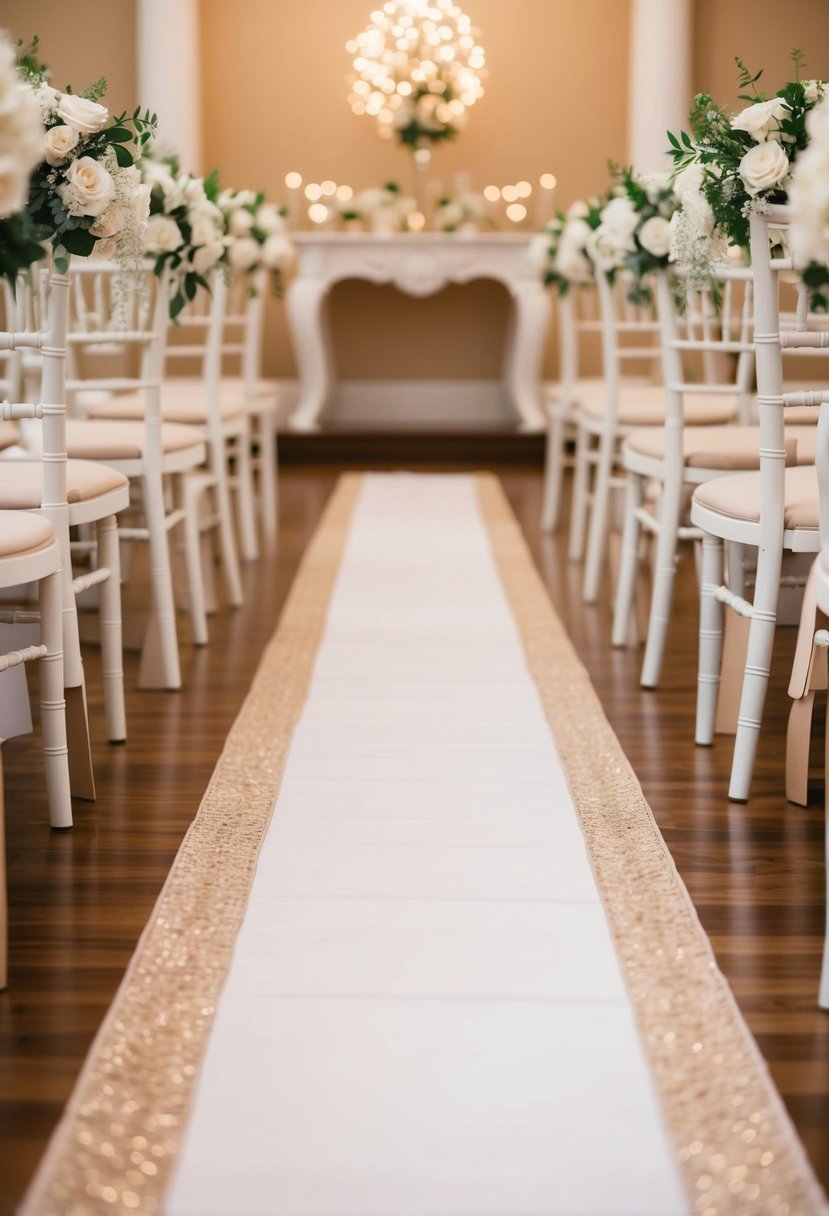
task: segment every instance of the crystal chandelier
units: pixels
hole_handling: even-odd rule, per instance
[[[390,0],[372,13],[368,26],[345,46],[353,58],[354,74],[349,78],[351,107],[355,114],[366,114],[376,119],[380,136],[390,139],[396,136],[404,145],[422,149],[439,140],[450,138],[464,125],[467,110],[483,95],[482,76],[486,57],[469,18],[452,0]]]

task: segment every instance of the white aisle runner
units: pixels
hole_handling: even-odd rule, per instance
[[[572,802],[490,550],[471,477],[380,475],[365,478],[333,598],[327,628],[215,1022],[166,1210],[174,1216],[669,1216],[688,1211]]]

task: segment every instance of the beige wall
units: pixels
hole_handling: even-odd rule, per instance
[[[343,44],[366,24],[373,0],[201,0],[205,165],[218,167],[225,183],[262,188],[279,200],[285,172],[297,168],[306,179],[332,178],[360,187],[397,177],[407,189],[411,183],[407,153],[378,139],[369,119],[353,116],[347,104],[345,78],[350,64]],[[468,171],[477,187],[555,172],[559,180],[559,204],[605,186],[607,159],[625,159],[629,0],[465,0],[465,7],[480,28],[488,66],[486,92],[457,143],[436,150],[433,171],[448,184],[456,172]],[[450,289],[426,301],[409,300],[392,290],[358,283],[340,285],[332,299],[333,328],[341,372],[354,378],[429,375],[442,379],[497,375],[508,303],[503,288],[483,282]],[[829,77],[829,0],[694,0],[693,83],[729,104],[737,104],[733,56],[739,53],[752,67],[766,66],[764,81],[772,91],[787,75],[787,49],[794,44],[805,50],[809,75]],[[136,0],[84,0],[83,5],[60,5],[51,0],[3,0],[0,21],[18,37],[40,32],[44,57],[53,67],[55,83],[81,87],[103,72],[110,78],[109,103],[115,109],[143,100],[135,97],[134,33]],[[282,303],[268,305],[267,371],[282,375],[294,374]],[[555,351],[552,343],[547,371],[555,370]]]

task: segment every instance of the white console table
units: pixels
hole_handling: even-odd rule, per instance
[[[497,280],[506,286],[513,300],[512,319],[506,341],[503,376],[504,387],[522,431],[537,431],[544,425],[540,401],[541,368],[550,315],[550,301],[537,268],[532,266],[528,253],[533,233],[407,234],[336,233],[323,231],[294,233],[298,254],[298,270],[287,292],[287,311],[299,367],[299,402],[289,421],[290,430],[308,432],[319,430],[319,417],[332,393],[336,377],[326,311],[327,295],[334,284],[350,278],[391,285],[412,296],[429,296],[450,283],[465,283],[478,278]]]

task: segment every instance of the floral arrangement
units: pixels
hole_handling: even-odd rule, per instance
[[[149,192],[143,188],[136,165],[156,128],[156,116],[140,109],[113,117],[100,101],[107,86],[103,77],[81,94],[54,89],[48,82],[48,69],[36,60],[37,40],[19,55],[21,77],[31,86],[42,117],[45,158],[32,173],[27,209],[33,237],[51,242],[54,252],[54,265],[59,271],[67,268],[69,255],[115,258],[125,264],[137,264],[142,257],[144,233],[149,207]]]
[[[587,202],[580,200],[575,201],[566,212],[559,210],[546,227],[542,237],[546,247],[545,274],[545,283],[556,287],[560,295],[565,296],[573,285],[586,285],[594,280],[594,264],[586,251],[594,232],[599,226],[603,200],[592,198]]]
[[[672,258],[693,278],[709,276],[730,246],[748,247],[750,214],[770,203],[785,202],[794,164],[808,144],[807,115],[824,96],[825,84],[816,80],[799,80],[803,57],[797,50],[791,53],[797,76],[768,98],[756,88],[762,72],[752,74],[738,58],[740,98],[749,104],[733,117],[708,94],[698,94],[690,112],[691,133],[668,134],[681,205],[674,223]]]
[[[792,218],[789,234],[795,264],[800,267],[803,280],[813,292],[813,307],[817,301],[826,307],[829,284],[829,97],[825,97],[809,114],[806,121],[809,146],[799,156],[790,191]],[[814,299],[819,293],[820,301]]]
[[[667,267],[671,245],[671,218],[676,206],[673,188],[668,174],[653,174],[640,177],[633,169],[611,166],[615,179],[610,198],[601,209],[598,225],[588,240],[587,251],[598,268],[610,276],[623,269],[631,274],[633,283],[628,294],[633,303],[650,302],[651,294],[647,281],[651,273]]]
[[[209,289],[207,275],[219,266],[227,264],[228,239],[225,234],[225,217],[217,202],[218,188],[215,178],[207,180],[181,172],[176,161],[145,158],[142,164],[142,177],[150,192],[150,216],[147,224],[144,251],[154,260],[157,275],[167,270],[171,277],[170,315],[174,320],[201,287]]]
[[[371,23],[345,47],[353,57],[354,76],[350,77],[351,90],[349,101],[354,112],[376,118],[381,136],[397,139],[413,149],[453,137],[464,123],[466,112],[482,95],[481,74],[486,60],[470,20],[452,0],[391,0],[372,13]]]
[[[224,217],[226,237],[228,244],[228,264],[232,270],[251,275],[264,267],[274,275],[274,288],[278,293],[281,289],[281,275],[291,264],[295,255],[295,248],[287,234],[284,217],[285,211],[274,204],[266,201],[263,192],[224,190],[218,194],[217,204]]]
[[[372,229],[379,232],[407,231],[409,217],[416,211],[417,205],[414,197],[402,194],[399,184],[390,180],[380,187],[369,187],[343,203],[340,212],[341,219],[345,221],[368,221]]]
[[[6,34],[0,31],[0,275],[13,284],[18,273],[43,256],[43,247],[32,237],[25,207],[28,195],[30,174],[44,158],[44,141],[40,109],[30,88],[24,84],[18,72],[16,49]]]
[[[486,218],[486,203],[482,194],[469,190],[464,190],[453,196],[449,196],[439,199],[436,205],[434,217],[434,225],[438,230],[451,233],[460,230],[477,228]]]

